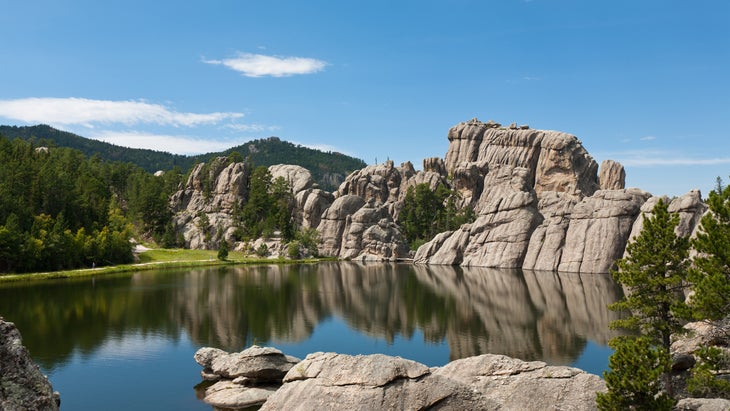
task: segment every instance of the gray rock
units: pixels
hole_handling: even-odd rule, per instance
[[[682,353],[678,353],[673,355],[672,356],[672,363],[671,367],[672,371],[682,371],[687,370],[695,366],[696,360],[693,355]]]
[[[388,260],[394,260],[407,256],[409,248],[404,236],[389,214],[387,207],[383,206],[375,206],[367,204],[353,214],[343,233],[342,246],[339,255],[342,258],[356,259],[373,261]]]
[[[604,160],[601,164],[599,171],[599,181],[601,190],[616,190],[625,188],[625,180],[626,174],[623,165],[613,160]]]
[[[247,387],[227,380],[217,382],[206,389],[203,401],[208,404],[227,409],[238,409],[260,405],[264,403],[279,387],[278,385],[272,386],[265,386]]]
[[[343,195],[336,199],[328,209],[322,214],[320,222],[317,228],[319,235],[319,254],[327,256],[339,256],[342,245],[342,238],[351,215],[361,208],[365,204],[365,200],[361,197],[356,195]]]
[[[649,198],[650,194],[638,189],[625,189],[623,190],[603,190],[596,192],[593,196],[585,198],[573,208],[561,260],[558,271],[597,273],[608,272],[618,258],[622,257],[632,229],[633,224],[639,213],[641,207]]]
[[[686,398],[678,401],[674,408],[677,411],[725,411],[730,410],[730,400],[718,398]]]
[[[295,217],[298,224],[305,228],[317,228],[321,221],[322,215],[331,205],[335,199],[333,195],[320,189],[315,189],[311,188],[298,192],[295,196]]]
[[[598,166],[576,137],[565,133],[555,131],[502,129],[493,127],[495,123],[482,123],[475,119],[468,122],[458,124],[448,131],[449,146],[445,160],[447,172],[451,173],[462,162],[485,162],[491,167],[502,165],[528,168],[529,183],[538,195],[545,191],[566,192],[580,197],[592,195],[599,187],[597,175]]]
[[[595,400],[597,392],[606,390],[605,383],[600,377],[575,368],[563,366],[549,366],[539,361],[526,362],[501,355],[488,354],[454,361],[441,368],[434,371],[434,375],[440,375],[459,382],[480,393],[486,403],[499,403],[499,409],[512,409],[516,410],[529,409],[585,410],[596,409]]]
[[[484,189],[475,206],[478,217],[474,223],[467,225],[447,236],[438,236],[418,249],[414,258],[415,263],[444,264],[457,264],[472,266],[514,268],[521,267],[529,243],[530,235],[539,221],[539,215],[536,208],[537,198],[528,183],[528,169],[505,166],[497,166],[488,172],[484,181]]]
[[[0,410],[58,410],[60,401],[58,394],[54,393],[51,385],[47,377],[43,375],[39,367],[32,360],[28,351],[22,344],[22,339],[20,333],[13,323],[4,321],[0,316]]]
[[[270,166],[269,165],[268,169],[272,176],[272,180],[281,177],[289,184],[292,194],[296,195],[298,193],[312,187],[314,183],[310,171],[298,165],[293,165],[279,164]]]
[[[557,271],[562,257],[566,237],[570,222],[571,213],[578,201],[576,197],[566,193],[556,192],[543,192],[538,204],[538,211],[542,217],[542,221],[532,233],[523,265],[523,269]]]
[[[605,389],[605,383],[598,377],[570,367],[550,367],[541,362],[525,362],[503,356],[485,355],[455,361],[441,368],[429,368],[413,361],[378,354],[365,356],[351,356],[333,353],[313,353],[291,370],[284,379],[284,385],[265,402],[261,410],[291,409],[295,410],[374,409],[405,410],[436,409],[477,409],[481,410],[532,409],[595,410],[595,393]]]
[[[283,354],[282,352],[272,347],[260,347],[254,345],[238,353],[229,354],[224,351],[205,347],[200,349],[195,355],[195,360],[211,373],[215,374],[227,379],[234,379],[240,377],[246,377],[250,382],[258,384],[270,382],[280,382],[284,375],[300,360]]]

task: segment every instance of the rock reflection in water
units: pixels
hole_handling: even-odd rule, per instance
[[[484,353],[504,354],[527,360],[539,359],[558,364],[570,364],[582,351],[587,339],[603,345],[609,339],[608,323],[616,316],[605,307],[621,295],[607,274],[566,274],[512,270],[395,264],[324,263],[313,265],[242,266],[184,271],[143,272],[128,276],[56,283],[43,283],[0,288],[0,314],[18,325],[31,352],[48,370],[63,362],[75,352],[88,353],[95,351],[110,339],[132,334],[165,336],[174,342],[185,331],[196,345],[214,346],[229,351],[239,350],[253,343],[299,342],[307,340],[322,321],[332,317],[340,318],[359,333],[392,342],[399,336],[410,338],[420,330],[426,340],[438,344],[448,342],[451,360]]]

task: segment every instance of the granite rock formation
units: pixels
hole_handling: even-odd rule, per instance
[[[27,350],[22,344],[21,335],[13,323],[6,321],[0,316],[0,410],[59,410],[60,398],[59,393],[54,393],[48,378],[42,374],[40,369],[32,360]]]
[[[261,409],[266,410],[293,409],[387,409],[391,410],[444,409],[472,409],[489,410],[512,409],[539,409],[588,410],[595,409],[595,392],[605,390],[605,384],[599,377],[571,367],[549,366],[542,362],[525,362],[500,355],[485,355],[454,361],[443,367],[430,369],[422,364],[401,358],[382,355],[352,356],[333,353],[313,353],[286,374],[282,387],[270,396]]]
[[[607,272],[621,256],[630,238],[641,230],[644,213],[650,213],[656,198],[637,188],[625,188],[625,171],[622,165],[612,160],[603,161],[600,168],[575,136],[563,132],[539,130],[513,124],[507,128],[493,121],[485,122],[474,119],[452,127],[448,132],[449,146],[445,158],[424,158],[422,170],[417,171],[409,161],[395,167],[393,161],[368,166],[349,175],[334,193],[325,192],[313,184],[310,172],[298,166],[279,165],[268,168],[274,177],[282,177],[290,183],[295,204],[294,217],[297,226],[318,229],[320,255],[367,260],[395,260],[410,257],[417,263],[590,272]],[[245,183],[247,170],[242,163],[228,164],[225,158],[218,158],[209,166],[197,165],[186,184],[171,199],[176,225],[190,248],[209,248],[210,238],[222,238],[231,243],[234,231],[231,215],[234,205],[247,201]],[[458,193],[457,206],[472,208],[477,216],[474,222],[436,236],[417,250],[408,250],[404,236],[396,224],[407,190],[418,184],[427,184],[433,189],[442,184]],[[678,234],[691,236],[706,208],[698,190],[671,201],[670,210],[682,215]]]

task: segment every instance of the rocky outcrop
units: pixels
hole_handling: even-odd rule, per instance
[[[605,383],[598,377],[570,367],[548,366],[542,362],[525,362],[500,355],[484,355],[455,361],[443,367],[430,369],[422,364],[397,357],[389,357],[381,354],[352,356],[333,353],[313,353],[285,375],[283,386],[264,403],[261,410],[298,409],[387,409],[391,410],[444,409],[472,409],[489,410],[512,409],[539,409],[588,410],[595,409],[595,392],[605,390]]]
[[[242,163],[230,163],[226,157],[217,157],[208,166],[204,163],[197,164],[191,172],[185,185],[170,197],[170,206],[174,214],[173,222],[184,239],[185,246],[194,249],[205,249],[211,247],[210,238],[223,238],[231,243],[234,231],[232,213],[235,206],[248,197],[247,190],[248,168]]]
[[[464,226],[452,233],[444,233],[423,246],[415,253],[414,262],[436,264],[459,264],[467,266],[500,267],[508,268],[521,267],[527,248],[531,233],[539,221],[539,215],[536,208],[537,200],[535,193],[529,186],[529,170],[507,166],[498,166],[486,175],[484,183],[485,188],[475,206],[478,216],[475,222]]]
[[[271,173],[272,179],[283,178],[288,184],[292,193],[296,195],[297,193],[310,188],[314,185],[314,181],[310,172],[301,166],[293,165],[277,164],[279,165],[273,165],[268,168],[269,172]]]
[[[601,190],[616,190],[625,188],[625,180],[626,174],[623,165],[613,160],[604,160],[601,164],[599,171],[599,181]]]
[[[352,195],[346,195],[336,199],[323,215],[317,230],[320,234],[319,254],[351,259],[376,260],[393,260],[407,256],[408,247],[404,237],[399,228],[394,222],[387,208],[382,205],[376,205],[374,199],[367,203],[360,196]]]
[[[599,187],[597,176],[598,165],[591,157],[576,137],[562,132],[512,128],[495,127],[496,123],[483,123],[476,119],[453,126],[448,133],[449,145],[445,161],[447,171],[452,172],[461,162],[485,162],[490,167],[501,165],[526,168],[528,172],[528,182],[538,195],[546,191],[555,191],[564,192],[581,197],[592,195]]]
[[[389,160],[384,163],[368,166],[349,175],[346,179],[340,186],[337,192],[339,196],[350,195],[355,195],[360,197],[367,201],[373,201],[378,205],[395,202],[399,200],[401,183],[411,177],[415,173],[411,164],[395,167],[392,160]]]
[[[220,349],[205,347],[198,350],[194,356],[195,361],[204,368],[200,373],[204,380],[216,382],[203,390],[203,401],[217,407],[233,409],[261,405],[281,385],[282,379],[291,368],[302,360],[285,355],[280,351],[272,347],[260,347],[254,345],[238,353],[228,353]]]
[[[591,197],[585,198],[573,208],[560,263],[558,267],[558,271],[583,272],[608,272],[618,258],[622,258],[634,221],[640,213],[641,207],[651,195],[639,189],[626,189],[624,190],[602,190],[597,192]]]
[[[59,393],[54,393],[51,385],[46,376],[43,375],[40,369],[32,360],[28,351],[22,344],[21,335],[13,323],[6,321],[0,316],[0,410],[59,410],[60,398]]]

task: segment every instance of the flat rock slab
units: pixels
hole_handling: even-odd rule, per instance
[[[297,358],[285,355],[278,348],[253,346],[239,353],[228,353],[218,349],[206,347],[199,349],[194,356],[196,362],[204,367],[204,374],[210,376],[214,374],[226,379],[233,379],[244,377],[253,384],[272,382],[280,383],[285,374],[296,364],[301,360]]]
[[[224,380],[216,383],[206,389],[203,401],[216,407],[232,409],[244,408],[263,404],[271,394],[275,392],[279,387],[278,385],[270,386],[247,387],[228,380]]]

